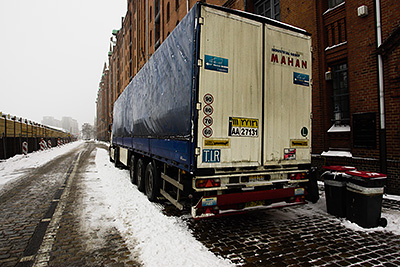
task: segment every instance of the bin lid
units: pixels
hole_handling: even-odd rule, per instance
[[[340,166],[337,165],[333,166],[323,166],[322,168],[326,170],[328,170],[340,172],[344,172],[354,170],[356,170],[356,168],[351,166]]]
[[[388,175],[374,172],[365,171],[349,170],[351,171],[346,171],[346,174],[353,176],[360,177],[366,179],[386,179]]]

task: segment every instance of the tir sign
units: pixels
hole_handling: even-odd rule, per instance
[[[204,149],[203,151],[202,158],[202,162],[207,163],[216,163],[220,162],[221,152],[221,150],[219,149]]]

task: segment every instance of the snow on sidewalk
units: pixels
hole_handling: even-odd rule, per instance
[[[83,141],[76,141],[59,147],[55,147],[51,149],[43,151],[37,151],[30,153],[27,155],[18,154],[13,157],[3,161],[0,161],[0,191],[4,186],[4,185],[17,179],[22,177],[28,169],[37,168],[44,165],[57,157],[66,153],[77,147],[83,143]]]
[[[93,232],[100,232],[104,229],[116,228],[125,240],[133,255],[138,255],[144,266],[233,266],[231,262],[216,256],[194,238],[187,226],[180,218],[166,216],[162,213],[160,205],[149,202],[144,194],[138,191],[136,186],[131,184],[128,171],[115,168],[110,161],[106,150],[98,148],[95,159],[95,164],[90,165],[84,182],[87,194],[83,200],[84,205],[83,212],[84,219],[82,223],[83,229],[90,237]]]

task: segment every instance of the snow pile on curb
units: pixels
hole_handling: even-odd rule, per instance
[[[142,263],[146,266],[232,266],[231,262],[216,256],[192,236],[186,224],[180,218],[164,216],[159,205],[149,202],[144,194],[138,191],[136,186],[130,184],[129,171],[116,169],[108,160],[108,155],[106,150],[98,148],[95,159],[95,165],[91,165],[85,178],[86,196],[83,202],[86,206],[83,211],[85,218],[83,225],[85,232],[89,233],[103,229],[116,228],[124,238],[133,255],[138,255]]]
[[[83,141],[76,141],[59,147],[55,147],[51,149],[42,151],[37,151],[24,155],[19,154],[15,156],[4,161],[0,161],[0,191],[6,183],[13,181],[19,178],[25,174],[28,169],[37,168],[55,159],[55,158],[68,152],[82,144],[83,144]]]

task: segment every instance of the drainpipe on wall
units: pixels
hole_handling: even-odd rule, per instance
[[[382,55],[378,54],[378,78],[379,100],[379,107],[380,117],[379,115],[380,123],[379,138],[380,160],[380,171],[385,174],[387,174],[387,160],[386,137],[385,114],[385,100],[384,87],[383,66],[383,62]],[[381,13],[380,0],[375,0],[376,16],[376,22],[377,44],[377,48],[381,47],[382,41]]]
[[[189,0],[187,0],[187,14],[189,11]]]
[[[146,51],[147,49],[146,58],[146,62],[148,61],[149,57],[149,4],[148,0],[146,0],[146,45],[147,43]]]

